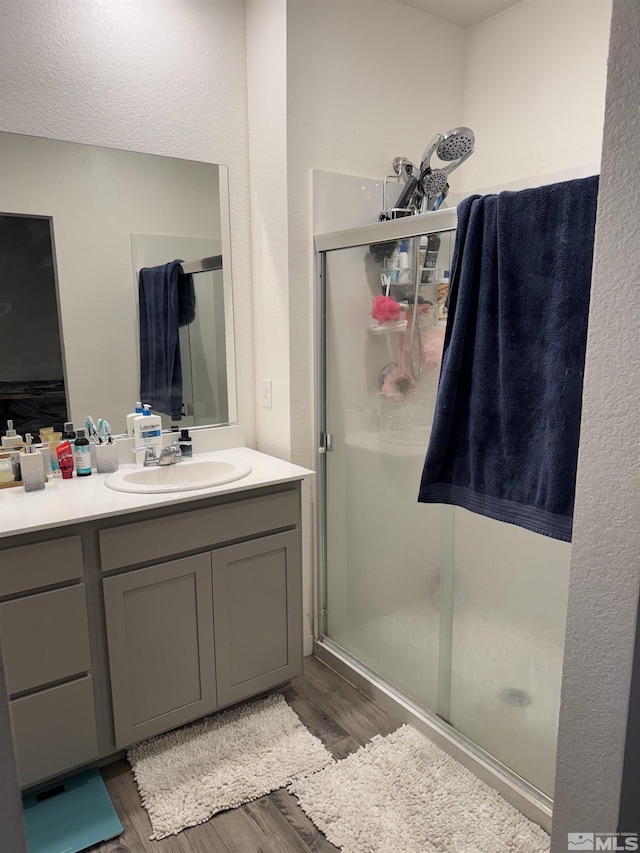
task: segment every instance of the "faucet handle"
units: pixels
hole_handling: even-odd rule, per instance
[[[181,448],[177,440],[170,445],[164,447],[161,452],[161,457],[173,455],[176,459],[182,456]]]
[[[156,460],[157,458],[154,446],[151,444],[146,444],[136,448],[132,448],[132,452],[135,454],[142,451],[145,451],[145,461],[149,461]]]

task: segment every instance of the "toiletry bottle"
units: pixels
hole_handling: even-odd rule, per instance
[[[86,435],[85,429],[79,428],[77,431],[77,436],[74,447],[74,460],[77,476],[88,476],[92,474],[91,465],[91,450],[90,443]]]
[[[134,420],[134,443],[136,447],[141,447],[145,445],[151,445],[155,450],[156,456],[160,455],[162,448],[162,422],[160,416],[152,414],[150,405],[145,404],[143,408],[143,414],[137,416]]]
[[[8,419],[6,434],[1,439],[2,448],[15,448],[23,445],[23,437],[17,434],[15,429],[13,427],[13,421]]]
[[[73,449],[71,443],[67,440],[60,442],[56,449],[56,453],[63,479],[71,479],[73,475],[74,462]]]
[[[401,245],[398,262],[399,270],[399,284],[406,284],[410,283],[410,263],[406,239],[401,242]]]
[[[42,456],[39,451],[35,451],[32,445],[32,438],[31,434],[26,434],[26,451],[20,455],[20,460],[21,474],[25,492],[31,492],[43,490],[45,487],[45,474]]]
[[[188,429],[181,429],[180,435],[179,444],[182,456],[186,458],[192,457],[193,451],[192,438],[190,437]]]
[[[76,438],[76,432],[74,431],[73,422],[65,422],[63,431],[62,436],[62,441],[69,441],[72,446],[75,444]]]
[[[134,435],[134,422],[135,418],[142,414],[143,410],[142,404],[139,400],[135,406],[135,411],[131,413],[126,416],[126,429],[127,435],[133,437]]]
[[[389,259],[388,265],[388,269],[390,277],[390,284],[397,284],[399,280],[399,251],[397,245],[396,245]]]

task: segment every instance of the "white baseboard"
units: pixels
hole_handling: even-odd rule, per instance
[[[312,634],[308,634],[304,636],[303,647],[303,653],[304,657],[313,655],[313,646],[314,640]]]

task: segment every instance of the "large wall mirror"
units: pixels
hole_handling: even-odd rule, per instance
[[[228,173],[224,166],[0,132],[0,428],[9,417],[22,435],[50,425],[59,429],[65,419],[83,427],[87,415],[108,420],[115,435],[125,431],[125,419],[141,396],[140,340],[146,335],[160,347],[175,346],[167,329],[172,327],[175,302],[162,302],[167,289],[145,285],[146,298],[152,302],[153,327],[145,328],[139,305],[139,270],[156,270],[179,259],[186,274],[179,276],[177,288],[188,297],[189,309],[180,315],[177,350],[179,387],[172,387],[173,399],[179,394],[179,411],[160,411],[164,426],[195,427],[237,421],[228,204]],[[152,357],[149,370],[156,370],[162,359]]]

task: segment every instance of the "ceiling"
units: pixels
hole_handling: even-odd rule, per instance
[[[470,27],[520,2],[520,0],[397,0],[405,5],[419,9],[441,19],[446,20],[465,28]]]

